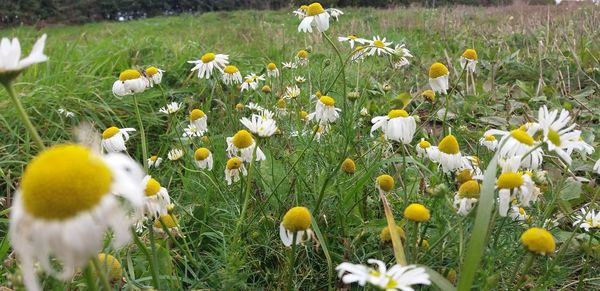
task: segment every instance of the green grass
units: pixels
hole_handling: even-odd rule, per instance
[[[460,282],[463,263],[473,262],[473,253],[483,253],[481,261],[464,269],[474,271],[473,289],[512,289],[518,278],[517,271],[528,254],[517,240],[526,228],[543,224],[547,212],[560,223],[552,231],[561,255],[536,259],[525,284],[539,289],[596,289],[600,283],[600,268],[594,263],[600,255],[597,233],[590,246],[586,244],[590,235],[572,227],[572,213],[588,203],[598,190],[591,170],[598,153],[588,158],[577,155],[570,169],[573,175],[587,177],[591,183],[568,182],[557,158],[545,157],[544,168],[549,178],[540,201],[526,210],[531,217],[530,225],[499,217],[494,206],[490,224],[475,231],[476,211],[464,218],[457,215],[451,204],[457,186],[452,175],[445,175],[432,163],[415,157],[414,145],[423,137],[436,144],[448,127],[458,137],[463,154],[478,155],[485,170],[493,155],[477,142],[487,128],[513,129],[537,116],[538,107],[569,108],[589,144],[597,146],[600,84],[599,41],[600,9],[593,7],[574,8],[513,6],[502,8],[408,9],[349,9],[327,32],[346,57],[350,48],[334,40],[337,36],[353,34],[368,38],[376,34],[398,43],[405,43],[414,56],[409,67],[394,71],[384,59],[373,58],[346,67],[346,89],[360,91],[358,100],[344,104],[342,81],[335,83],[328,94],[336,99],[336,107],[343,108],[342,118],[320,142],[312,141],[310,134],[291,139],[290,132],[306,127],[296,116],[298,110],[315,111],[309,95],[330,87],[341,66],[331,46],[320,35],[297,33],[298,20],[287,11],[239,11],[163,17],[120,23],[96,23],[79,26],[34,28],[22,27],[0,30],[2,36],[19,37],[26,53],[39,34],[48,33],[46,52],[50,61],[27,69],[14,86],[46,145],[68,142],[76,125],[87,120],[100,132],[110,126],[138,128],[132,96],[116,99],[110,88],[122,70],[153,65],[166,71],[161,85],[138,95],[150,153],[164,158],[162,166],[148,172],[169,190],[184,237],[160,238],[157,253],[162,288],[172,289],[282,289],[286,287],[289,249],[282,245],[277,231],[284,213],[294,205],[303,205],[313,211],[313,227],[321,243],[310,242],[296,248],[293,288],[315,290],[343,287],[331,269],[343,261],[365,263],[370,257],[394,264],[393,247],[379,241],[379,232],[387,223],[374,179],[385,172],[396,177],[396,190],[388,198],[396,221],[407,233],[407,258],[414,258],[414,224],[403,219],[402,211],[409,203],[420,202],[431,210],[432,219],[420,226],[419,233],[430,245],[419,250],[418,261],[445,276],[451,270],[456,270]],[[289,116],[276,121],[283,134],[259,140],[268,160],[255,164],[248,209],[239,238],[235,231],[244,200],[247,180],[228,186],[224,179],[226,138],[244,127],[237,121],[250,112],[234,110],[235,104],[253,102],[272,109],[293,76],[286,70],[281,80],[272,84],[273,94],[241,93],[234,88],[218,85],[214,91],[208,81],[197,79],[187,61],[197,59],[205,52],[226,53],[243,74],[251,72],[265,73],[265,64],[291,61],[299,49],[311,50],[309,67],[295,72],[308,78],[297,101],[288,103]],[[37,152],[4,89],[0,92],[0,175],[8,207],[25,166]],[[369,137],[370,117],[384,115],[392,108],[403,105],[395,97],[406,92],[413,98],[406,110],[419,117],[419,129],[406,153],[401,147],[394,146],[395,154],[385,157],[377,135]],[[449,109],[456,117],[444,124],[431,116],[446,103],[442,96],[433,106],[418,96],[428,85],[427,69],[436,60],[450,65],[450,84],[458,89],[449,96]],[[178,139],[187,123],[187,113],[193,108],[203,108],[209,117],[208,142],[185,145],[186,156],[176,163],[165,158],[170,148],[182,146]],[[148,260],[133,243],[124,249],[105,249],[121,261],[126,274],[125,290],[152,284]],[[466,94],[458,60],[465,48],[476,48],[480,59],[476,76],[478,95]],[[0,284],[21,287],[17,261],[0,243],[0,258],[6,262]],[[215,160],[213,172],[197,170],[192,160],[194,147],[208,146]],[[67,283],[43,276],[44,289],[64,290],[85,286],[85,280],[80,274]],[[127,143],[129,154],[141,163],[142,155],[140,135],[135,133]],[[168,101],[182,102],[185,109],[171,117],[157,112]],[[337,169],[347,156],[356,160],[357,172],[350,176]],[[475,250],[469,242],[471,232],[486,236]],[[7,216],[0,217],[0,235],[6,239]],[[56,111],[62,107],[77,114],[73,119],[65,118]],[[361,107],[369,108],[369,118],[359,115]],[[142,235],[142,242],[149,246],[147,233]],[[541,76],[544,84],[537,88]]]

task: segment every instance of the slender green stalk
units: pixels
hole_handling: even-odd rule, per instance
[[[169,229],[166,225],[163,220],[159,219],[158,221],[159,221],[163,230],[167,235],[171,241],[173,241],[178,248],[182,250],[190,261],[194,266],[195,267],[199,269],[200,267],[196,261],[194,260],[190,250],[187,244],[182,245],[179,241],[175,239],[175,238]]]
[[[343,92],[343,110],[345,113],[346,109],[346,83],[345,72],[346,62],[342,56],[341,52],[339,50],[328,35],[324,33],[322,33],[325,38],[330,44],[334,49],[339,59],[341,66],[340,72],[336,77],[332,85],[333,86],[337,80],[341,73],[342,80],[343,80],[342,84]]]
[[[42,140],[37,131],[30,120],[28,115],[19,99],[16,95],[11,81],[6,83],[3,83],[7,91],[9,96],[17,109],[17,111],[21,120],[24,124],[31,137],[35,143],[37,147],[41,150],[45,149],[45,146]]]
[[[101,264],[97,256],[93,256],[91,260],[92,263],[95,269],[97,274],[99,275],[100,281],[104,290],[107,291],[112,290],[112,288],[106,276],[105,272],[106,268],[102,268]]]
[[[88,290],[93,291],[97,291],[96,281],[92,270],[92,263],[88,263],[84,270],[84,276],[86,280]]]
[[[155,287],[159,290],[161,290],[159,275],[157,261],[158,263],[158,260],[155,242],[154,231],[153,226],[149,226],[148,228],[150,244],[151,244],[151,250],[152,260],[150,260],[150,264],[154,266],[151,268],[153,273],[153,277],[156,277]]]
[[[249,164],[248,173],[246,180],[246,187],[244,192],[244,198],[240,215],[240,217],[236,226],[236,236],[238,236],[240,229],[246,215],[247,210],[249,201],[250,193],[251,191],[252,177],[254,170],[255,158],[258,147],[258,143],[256,143],[252,153],[252,158]]]
[[[514,288],[512,289],[516,291],[519,290],[522,285],[526,280],[525,280],[528,273],[533,264],[535,257],[536,256],[532,253],[530,253],[528,257],[527,262],[521,276],[519,276],[519,278]]]
[[[412,254],[413,258],[411,264],[417,264],[418,254],[419,249],[420,245],[420,241],[418,237],[418,232],[419,224],[420,223],[416,222],[413,229],[412,234],[414,242],[413,246],[414,250]]]
[[[135,93],[134,95],[133,93],[134,106],[135,106],[137,121],[138,119],[138,124],[140,132],[142,147],[142,159],[144,167],[144,169],[146,172],[148,168],[148,164],[147,160],[148,156],[147,147],[147,142],[144,128],[139,108],[138,100]]]
[[[152,263],[153,261],[153,256],[149,253],[147,248],[146,247],[141,241],[136,233],[134,228],[131,228],[132,235],[135,243],[145,256],[146,256],[147,260],[151,262],[150,266],[151,274],[152,279],[154,286],[158,288],[159,284],[158,273],[155,267],[157,267]]]
[[[292,242],[291,248],[289,254],[289,259],[288,276],[287,281],[288,279],[287,286],[287,290],[295,290],[293,284],[294,273],[295,261],[296,241],[298,232],[294,232]]]

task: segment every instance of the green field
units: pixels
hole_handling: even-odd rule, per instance
[[[1,37],[18,37],[27,55],[36,39],[44,33],[48,35],[45,52],[49,61],[28,68],[13,84],[17,94],[46,146],[74,141],[74,128],[88,121],[98,134],[112,126],[137,129],[127,143],[127,153],[141,164],[152,154],[164,158],[162,165],[147,172],[169,191],[179,227],[172,235],[156,234],[156,246],[148,229],[138,235],[141,243],[113,249],[108,235],[102,252],[115,256],[123,266],[122,278],[110,283],[113,289],[135,290],[153,287],[160,290],[277,290],[282,289],[319,290],[358,287],[341,283],[334,268],[342,262],[365,263],[371,258],[384,261],[389,267],[396,263],[391,242],[381,242],[380,231],[388,225],[375,180],[381,174],[393,175],[396,184],[387,197],[395,221],[406,232],[403,244],[407,262],[430,267],[432,285],[414,288],[452,290],[448,285],[459,286],[459,290],[510,290],[521,288],[544,290],[592,290],[600,288],[600,222],[588,232],[573,224],[581,208],[600,210],[596,200],[600,189],[592,166],[600,155],[572,153],[573,162],[568,166],[537,136],[533,136],[545,152],[543,166],[532,171],[541,194],[536,203],[524,208],[528,217],[523,221],[499,216],[495,180],[501,172],[492,160],[495,154],[478,143],[487,129],[512,130],[537,119],[538,108],[567,109],[586,143],[596,148],[600,107],[600,7],[592,5],[564,6],[513,6],[494,8],[387,9],[343,9],[344,13],[325,33],[340,51],[340,57],[322,34],[297,32],[300,20],[289,11],[249,11],[221,12],[73,26],[17,27],[0,30]],[[40,151],[25,128],[4,87],[0,91],[0,189],[5,197],[0,218],[0,258],[4,263],[0,285],[16,290],[24,289],[18,261],[8,242],[10,207],[25,167]],[[274,111],[296,75],[306,77],[298,97],[286,101],[287,116],[277,115],[278,134],[264,138],[255,137],[267,160],[245,164],[250,174],[229,186],[225,180],[227,138],[245,127],[237,120],[251,115],[252,111],[235,105],[255,103]],[[482,185],[479,205],[466,216],[458,216],[452,204],[459,187],[457,172],[444,173],[437,163],[417,156],[415,148],[422,137],[436,146],[450,130],[457,138],[463,156],[477,156],[486,175]],[[282,72],[281,78],[261,82],[257,91],[246,91],[211,80],[198,79],[187,61],[199,59],[206,52],[226,54],[242,73],[266,74],[266,65],[273,61]],[[347,43],[337,42],[337,37],[351,34],[370,39],[376,35],[407,47],[413,55],[408,66],[395,70],[386,57],[367,57],[362,63],[350,62],[342,69],[340,58],[345,61],[352,52]],[[389,153],[379,130],[370,135],[371,117],[387,115],[391,109],[403,109],[416,118],[417,130],[410,144],[394,143]],[[140,104],[138,116],[133,96],[116,97],[110,89],[124,69],[142,69],[153,65],[165,71],[161,84],[135,95]],[[310,209],[315,239],[291,248],[283,246],[278,229],[286,210],[299,205]],[[299,119],[299,111],[315,112],[315,103],[310,96],[319,91],[336,99],[335,107],[342,109],[339,120],[318,141],[312,136],[314,123]],[[543,226],[553,234],[557,250],[550,256],[532,255],[518,240],[527,228]],[[429,87],[428,70],[435,61],[449,66],[450,94],[437,96],[435,102],[427,102],[420,94]],[[41,272],[37,276],[44,290],[87,290],[93,282],[102,291],[102,280],[79,273],[64,282]],[[209,118],[206,138],[181,139],[190,110],[200,107]],[[474,75],[475,93],[467,88],[459,59],[466,48],[476,49],[479,61]],[[410,203],[422,203],[432,213],[429,221],[417,224],[405,218],[403,211]],[[196,168],[193,151],[199,147],[209,148],[215,161],[212,171]],[[309,51],[309,65],[284,71],[280,63],[292,61],[300,49]],[[170,116],[158,111],[170,101],[182,102],[182,110]],[[339,168],[346,157],[356,161],[356,173],[347,174]],[[176,162],[166,158],[172,148],[184,149],[184,157]],[[148,154],[144,157],[138,117],[144,125]],[[71,119],[58,112],[59,107],[75,113]],[[266,84],[271,86],[271,94],[259,90]],[[306,131],[296,137],[290,133]],[[557,223],[548,226],[547,218]]]

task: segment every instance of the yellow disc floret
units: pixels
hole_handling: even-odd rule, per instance
[[[233,74],[239,71],[239,70],[236,66],[230,65],[228,65],[223,69],[225,73],[229,74]]]
[[[210,155],[210,151],[206,148],[198,148],[195,152],[194,156],[195,160],[201,161],[206,159]]]
[[[285,109],[287,106],[287,104],[285,100],[286,99],[280,98],[277,102],[276,104],[277,108],[281,109]]]
[[[433,90],[429,89],[424,91],[420,95],[428,101],[433,103],[435,100],[435,92]]]
[[[160,222],[161,220],[168,229],[173,228],[178,226],[177,219],[171,214],[164,214],[166,215],[161,215],[160,218],[155,220],[154,224],[153,224],[155,228],[161,229],[163,228],[161,222]]]
[[[302,231],[306,230],[310,227],[311,221],[311,215],[309,211],[306,207],[297,206],[292,208],[285,214],[283,218],[282,223],[285,229],[292,232]]]
[[[267,65],[267,69],[270,71],[274,71],[273,70],[277,69],[277,67],[275,63],[270,63]]]
[[[159,71],[156,67],[152,66],[148,67],[145,71],[145,72],[148,76],[152,76],[158,73]]]
[[[90,210],[98,205],[101,199],[110,192],[112,180],[112,173],[106,164],[98,157],[91,153],[89,149],[80,145],[69,144],[54,146],[42,152],[30,162],[26,168],[21,181],[21,190],[23,206],[29,214],[38,218],[56,220],[67,219],[73,217],[81,212]]]
[[[334,106],[335,102],[335,101],[332,97],[323,95],[325,96],[321,96],[319,100],[320,100],[321,103],[327,106]]]
[[[204,63],[208,63],[214,61],[216,57],[217,56],[213,53],[206,53],[201,57],[201,61]]]
[[[497,187],[501,189],[510,189],[517,188],[523,185],[524,181],[521,174],[520,173],[512,172],[505,172],[500,175],[497,180]]]
[[[226,168],[229,170],[239,169],[242,165],[242,161],[237,157],[232,157],[227,161]]]
[[[268,85],[264,85],[261,89],[262,92],[266,94],[271,93],[272,89]]]
[[[552,254],[555,250],[555,242],[554,238],[551,233],[546,230],[542,228],[533,227],[524,232],[521,236],[520,240],[523,245],[530,251],[537,254],[543,255]]]
[[[463,54],[462,56],[467,59],[472,60],[477,60],[478,58],[478,56],[476,50],[472,49],[466,49]]]
[[[298,58],[307,59],[309,54],[308,51],[304,50],[300,50],[297,52],[297,56]]]
[[[443,152],[444,153],[454,155],[454,154],[458,154],[460,151],[459,145],[457,140],[456,137],[451,134],[449,134],[441,140],[438,146],[439,151]]]
[[[373,43],[374,46],[379,48],[383,48],[385,47],[385,43],[383,41],[379,40],[374,40]]]
[[[393,190],[395,183],[395,182],[392,176],[386,174],[378,176],[376,182],[377,184],[380,189],[386,192]]]
[[[459,188],[458,192],[460,197],[463,198],[479,198],[480,194],[480,186],[478,182],[474,180],[470,180],[463,183],[462,184]]]
[[[315,3],[310,4],[307,9],[307,15],[310,16],[314,16],[325,12],[325,11],[321,4],[317,2],[313,2]]]
[[[426,149],[430,147],[431,145],[428,141],[424,140],[421,140],[418,144],[419,147],[423,149]]]
[[[244,130],[240,130],[233,136],[232,141],[233,145],[239,149],[247,148],[247,147],[251,146],[254,142],[254,140],[252,136],[248,131]]]
[[[472,179],[472,174],[471,170],[467,169],[462,169],[464,170],[459,171],[456,176],[456,181],[457,179],[458,184],[462,184]]]
[[[449,70],[448,69],[444,64],[437,62],[433,64],[432,64],[429,70],[429,78],[434,79],[440,77],[445,76],[449,74]]]
[[[144,191],[146,196],[153,196],[157,194],[160,191],[161,187],[160,183],[156,180],[154,178],[150,178],[147,183]]]
[[[548,140],[554,144],[555,146],[560,147],[561,143],[561,141],[560,136],[558,132],[552,129],[549,129],[548,134]]]
[[[159,156],[154,155],[150,157],[150,160],[153,161],[157,161],[158,157]]]
[[[300,119],[302,120],[306,119],[307,115],[308,117],[308,112],[304,111],[300,111],[299,114]]]
[[[404,110],[401,109],[397,110],[393,110],[389,111],[388,115],[386,116],[391,119],[399,117],[407,117],[410,115]]]
[[[133,80],[141,77],[141,75],[139,71],[131,69],[129,69],[120,73],[119,78],[120,82],[121,81]]]
[[[103,139],[107,139],[112,137],[116,135],[116,134],[120,132],[120,129],[116,127],[113,126],[108,128],[102,133],[102,137]]]
[[[529,145],[529,146],[533,145],[534,141],[534,140],[526,131],[519,129],[515,129],[517,130],[512,130],[510,133],[512,137],[518,141],[523,144]]]
[[[107,276],[109,281],[117,281],[122,279],[122,274],[123,270],[121,265],[117,259],[111,255],[102,253],[98,254],[98,261],[100,262],[100,266],[104,272]]]
[[[197,120],[201,118],[205,117],[205,113],[202,110],[198,109],[193,109],[191,113],[190,114],[190,120],[193,121]]]
[[[486,135],[485,137],[484,135],[484,140],[487,141],[494,141],[496,140],[495,136],[491,135]]]
[[[383,242],[390,242],[391,240],[391,235],[389,226],[387,226],[383,228],[380,233],[380,240]],[[405,239],[405,233],[402,227],[396,225],[395,227],[397,232],[403,242]]]
[[[344,160],[341,166],[342,171],[348,174],[354,174],[356,171],[356,165],[354,161],[352,159],[348,158]]]
[[[429,220],[430,218],[430,213],[429,211],[424,205],[416,203],[411,203],[404,211],[404,217],[409,220],[416,222],[424,222]]]

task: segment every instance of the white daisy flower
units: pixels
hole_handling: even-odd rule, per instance
[[[280,73],[278,68],[277,67],[275,63],[269,63],[267,66],[267,76],[272,78],[276,78],[279,77]]]
[[[412,58],[413,56],[407,48],[405,48],[405,44],[396,44],[395,46],[393,55],[397,58],[393,65],[395,69],[399,69],[410,64],[408,58]]]
[[[576,218],[573,224],[573,226],[580,225],[578,226],[588,232],[590,231],[590,228],[595,229],[600,229],[600,211],[596,212],[595,210],[582,208],[580,211],[581,213]]]
[[[20,263],[25,289],[35,291],[42,290],[37,280],[35,266],[38,261],[45,272],[62,280],[69,280],[78,269],[85,266],[89,260],[105,247],[106,233],[111,230],[113,247],[117,248],[125,245],[130,239],[130,226],[134,223],[134,218],[142,209],[144,193],[140,183],[144,175],[141,167],[126,155],[114,153],[100,156],[84,146],[73,144],[55,145],[43,151],[29,163],[23,174],[19,188],[16,193],[10,217],[9,234],[12,246]],[[61,268],[57,270],[56,261],[60,262]]]
[[[372,40],[367,40],[366,54],[369,56],[372,56],[376,54],[378,56],[385,55],[383,56],[394,54],[395,50],[391,48],[392,42],[386,42],[386,38],[380,38],[379,36],[375,36]]]
[[[227,65],[223,70],[222,80],[225,85],[233,85],[242,83],[242,78],[241,74],[236,66],[231,65]]]
[[[273,119],[274,115],[275,114],[271,111],[267,109],[261,109],[258,115],[262,118],[267,119]]]
[[[204,132],[199,129],[193,124],[188,124],[186,128],[184,128],[184,132],[182,136],[188,138],[198,137],[202,137],[204,133]]]
[[[225,178],[227,182],[228,186],[240,180],[240,174],[244,176],[248,175],[247,174],[247,170],[246,170],[242,160],[239,158],[234,156],[227,161],[225,172]]]
[[[162,187],[158,181],[151,177],[152,176],[146,175],[142,181],[141,184],[144,189],[145,196],[144,201],[144,212],[152,219],[156,218],[162,215],[166,215],[168,211],[168,206],[171,202],[170,197],[166,188]]]
[[[160,108],[159,111],[160,113],[169,114],[173,114],[181,110],[181,103],[176,102],[172,102],[170,103],[169,103],[165,106]]]
[[[567,110],[562,110],[558,117],[558,110],[549,111],[545,105],[539,109],[538,116],[539,129],[543,131],[544,141],[548,145],[548,150],[553,151],[564,161],[569,165],[571,164],[572,160],[570,154],[573,149],[590,152],[594,149],[581,139],[581,131],[573,129],[578,125],[574,124],[569,126],[568,124],[571,119]],[[591,151],[587,150],[591,147]]]
[[[63,108],[60,108],[56,111],[60,114],[68,118],[72,118],[76,115],[74,113],[67,110]]]
[[[424,268],[413,265],[403,266],[397,264],[388,270],[383,262],[375,259],[370,259],[366,262],[379,266],[375,269],[362,265],[345,262],[337,266],[338,275],[345,284],[357,283],[361,286],[365,286],[367,283],[383,290],[396,290],[409,291],[413,290],[412,285],[420,284],[425,285],[432,285],[429,276]]]
[[[400,109],[398,110],[391,110],[387,115],[375,117],[370,121],[374,124],[371,129],[371,134],[377,129],[381,128],[384,134],[385,139],[403,143],[404,144],[410,144],[416,131],[416,122],[414,118],[408,114],[405,110]]]
[[[294,11],[293,10],[293,14],[294,14],[301,20],[305,17],[308,9],[308,5],[303,5]]]
[[[296,83],[301,84],[305,83],[306,82],[306,78],[302,76],[296,76],[295,79]]]
[[[129,69],[120,73],[118,80],[114,82],[112,88],[113,94],[120,97],[136,93],[140,93],[144,91],[149,85],[148,79],[143,76],[138,70]]]
[[[303,66],[307,66],[309,62],[309,52],[303,49],[297,52],[295,59],[295,63],[300,65]]]
[[[297,69],[297,64],[294,62],[282,62],[282,67],[285,69]]]
[[[466,66],[466,68],[469,72],[474,73],[475,73],[477,64],[478,62],[478,57],[477,52],[473,49],[467,49],[462,55],[460,58],[461,69],[465,69]]]
[[[263,117],[259,115],[253,114],[250,119],[245,117],[239,120],[249,131],[261,137],[269,137],[273,135],[277,130],[276,121],[273,119]]]
[[[213,167],[213,160],[212,153],[206,148],[198,148],[195,152],[194,157],[194,161],[197,167],[201,169],[206,169],[210,171]]]
[[[330,14],[329,15],[337,21],[339,21],[339,16],[343,15],[344,13],[340,10],[336,8],[330,8],[326,9],[326,12]]]
[[[153,168],[158,168],[162,162],[163,159],[162,158],[155,155],[154,155],[147,159],[147,162],[149,168],[155,167]]]
[[[107,152],[119,152],[126,151],[125,143],[129,138],[129,132],[137,131],[133,128],[123,128],[121,129],[113,126],[106,129],[102,134],[102,139],[101,144],[103,149]]]
[[[21,60],[21,48],[19,40],[13,37],[12,41],[7,38],[3,38],[0,42],[0,79],[8,78],[7,81],[11,80],[18,75],[19,72],[34,64],[45,62],[49,59],[43,52],[45,46],[46,34],[43,34],[35,43],[31,51],[29,56]]]
[[[161,83],[163,74],[165,71],[157,68],[153,66],[149,66],[145,71],[145,75],[148,81],[147,85],[152,88],[154,84],[159,84]]]
[[[437,150],[438,151],[437,147],[433,146],[427,141],[423,138],[421,138],[421,140],[415,147],[415,148],[417,152],[417,156],[422,158],[424,157],[428,157],[429,159],[433,159],[431,157],[436,155]]]
[[[226,150],[230,158],[231,157],[237,156],[244,162],[251,162],[253,154],[256,143],[252,135],[248,131],[244,130],[240,130],[232,137],[227,137],[226,140],[228,146]],[[256,154],[255,161],[259,161],[266,160],[266,157],[260,148],[256,147]]]
[[[361,116],[365,117],[369,115],[369,112],[367,108],[366,107],[362,107],[359,113],[360,113]]]
[[[352,53],[351,57],[351,61],[355,62],[359,62],[363,60],[367,55],[367,51],[366,47],[362,46],[357,46],[355,50]]]
[[[475,156],[463,156],[462,159],[462,165],[458,170],[459,173],[457,175],[466,171],[466,172],[471,179],[475,179],[482,180],[483,178],[483,173],[479,166],[479,158]]]
[[[264,81],[265,77],[262,75],[259,76],[253,73],[252,73],[245,76],[245,79],[241,86],[241,92],[245,91],[250,89],[255,90],[258,88],[259,81]]]
[[[296,85],[292,85],[294,86],[290,86],[286,87],[286,91],[284,96],[283,98],[293,99],[299,96],[301,92],[300,88]]]
[[[338,41],[341,42],[348,42],[351,48],[353,49],[356,42],[357,43],[363,44],[367,42],[368,42],[368,40],[361,38],[360,38],[355,35],[349,35],[345,37],[342,36],[338,37]]]
[[[450,133],[440,141],[434,154],[430,154],[430,159],[435,161],[441,165],[444,172],[449,172],[460,169],[463,165],[463,161],[458,142],[455,136]]]
[[[199,131],[203,132],[203,134],[207,132],[208,131],[207,122],[207,117],[205,113],[202,110],[198,109],[193,109],[190,114],[190,124],[194,126]]]
[[[224,68],[229,62],[229,56],[222,54],[215,54],[210,52],[203,55],[200,60],[189,61],[187,62],[196,65],[190,71],[198,71],[198,78],[203,79],[209,79],[211,76],[215,68],[222,72]]]
[[[297,206],[292,208],[287,211],[283,218],[279,228],[280,232],[280,237],[283,243],[286,247],[290,247],[293,244],[303,244],[305,241],[310,240],[313,235],[311,228],[310,230],[311,220],[311,215],[309,211],[306,207]],[[294,235],[296,236],[294,242]]]
[[[491,151],[495,151],[498,145],[498,141],[496,139],[494,135],[486,135],[479,140],[479,144],[485,147],[489,150]]]
[[[449,71],[447,67],[441,63],[437,62],[432,64],[429,70],[429,82],[431,89],[437,93],[447,94],[447,90],[449,89],[449,83],[448,79],[449,75]]]
[[[543,149],[539,147],[537,149],[533,150],[537,145],[537,142],[532,137],[537,131],[539,127],[537,124],[532,124],[519,128],[521,129],[516,129],[509,132],[500,130],[492,129],[485,132],[483,136],[494,135],[501,135],[502,137],[499,143],[502,147],[498,149],[500,159],[508,159],[517,156],[522,156],[531,151],[531,153],[523,159],[521,161],[523,167],[535,170],[539,168],[543,161]]]
[[[306,13],[298,27],[298,32],[313,32],[313,27],[317,27],[316,28],[318,32],[323,32],[329,29],[329,20],[330,16],[328,12],[324,9],[320,3],[316,2],[311,4],[310,4],[306,10]]]
[[[169,160],[173,161],[178,160],[183,157],[184,153],[183,150],[179,149],[172,149],[168,152],[167,156]]]
[[[261,106],[255,103],[251,102],[250,101],[246,107],[251,110],[257,111],[261,111],[265,109]]]
[[[316,107],[315,112],[311,113],[307,116],[308,120],[316,120],[320,124],[327,124],[335,122],[339,117],[339,112],[342,110],[334,107],[336,101],[332,97],[328,96],[321,96],[316,103]]]
[[[499,189],[499,213],[501,217],[506,217],[509,209],[510,203],[513,199],[519,197],[519,200],[527,200],[527,204],[531,200],[533,188],[532,186],[533,182],[528,174],[523,174],[518,172],[521,161],[521,156],[516,156],[509,159],[502,160],[501,164],[502,168],[502,173],[498,178],[496,182],[496,188]]]
[[[511,208],[511,213],[510,211],[509,216],[512,220],[517,221],[527,221],[528,216],[526,213],[525,209],[516,205],[513,205]]]

